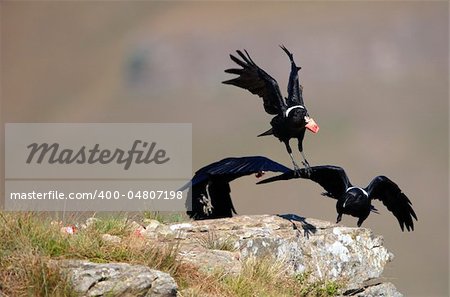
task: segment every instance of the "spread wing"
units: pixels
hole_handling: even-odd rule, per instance
[[[181,191],[197,184],[203,183],[213,176],[216,177],[223,177],[228,182],[240,177],[265,171],[280,172],[287,172],[292,170],[285,166],[262,156],[250,156],[248,157],[236,157],[226,158],[208,165],[198,170],[195,174],[190,183],[188,183],[179,189]]]
[[[248,157],[227,158],[208,165],[198,170],[195,174],[191,181],[178,190],[182,191],[189,188],[190,194],[186,203],[187,213],[191,218],[198,219],[208,219],[232,216],[232,212],[236,213],[231,200],[229,182],[242,176],[265,171],[282,172],[288,172],[290,169],[282,165],[267,158],[259,156],[252,156]]]
[[[242,60],[230,54],[230,58],[242,68],[238,69],[234,68],[225,70],[224,72],[238,75],[238,77],[222,82],[226,84],[234,85],[247,90],[263,99],[264,108],[267,113],[275,115],[284,113],[286,109],[286,105],[282,96],[277,82],[268,74],[265,71],[258,67],[250,57],[245,49],[245,55],[239,50],[236,51]]]
[[[215,166],[220,166],[220,163],[227,159],[223,159],[225,160],[218,161],[205,166],[196,171],[196,172],[192,180],[187,183],[179,189],[177,190],[179,191],[183,191],[188,188],[190,188],[195,185],[205,183],[205,188],[209,177],[208,173],[210,169],[217,167]]]
[[[295,63],[293,58],[293,54],[286,49],[283,45],[279,46],[283,49],[288,56],[291,62],[291,69],[288,86],[288,95],[287,102],[286,102],[288,107],[299,105],[304,106],[304,100],[303,102],[302,92],[303,88],[302,87],[299,83],[299,79],[298,72],[301,68],[302,67],[297,67]]]
[[[413,217],[417,222],[417,217],[412,207],[412,203],[409,199],[393,181],[388,178],[384,176],[378,176],[374,178],[366,189],[371,199],[377,199],[383,202],[383,203],[394,215],[397,219],[403,232],[405,226],[408,231],[414,231],[414,226]]]
[[[290,170],[289,168],[265,157],[259,156],[251,156],[249,157],[227,158],[219,162],[208,170],[208,174],[214,176],[226,176],[229,182],[230,181],[243,176],[265,171],[280,172],[286,172]]]
[[[259,184],[271,182],[278,180],[286,180],[296,178],[300,178],[309,179],[319,184],[325,189],[326,193],[324,195],[337,199],[339,199],[345,192],[348,187],[352,187],[350,181],[343,168],[337,166],[327,165],[321,166],[315,166],[311,167],[311,173],[312,174],[308,175],[306,169],[301,169],[299,176],[295,174],[295,171],[291,170],[285,173],[278,176],[272,177],[259,182],[257,183]]]

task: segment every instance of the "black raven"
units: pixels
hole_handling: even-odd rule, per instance
[[[258,178],[262,176],[265,171],[282,172],[287,172],[292,170],[284,166],[267,158],[259,156],[252,156],[248,157],[233,157],[224,159],[206,166],[197,171],[191,181],[179,190],[184,190],[190,187],[192,201],[186,201],[186,207],[192,202],[192,210],[188,210],[187,213],[190,217],[196,220],[232,217],[232,213],[236,213],[230,195],[231,189],[229,183],[235,179],[246,175],[255,174]]]
[[[285,144],[287,150],[291,158],[295,171],[300,170],[293,157],[291,148],[289,142],[291,138],[297,138],[298,142],[298,148],[303,158],[302,164],[309,169],[309,164],[303,152],[303,140],[306,128],[315,133],[320,129],[315,122],[309,115],[303,101],[302,92],[303,88],[299,83],[298,71],[302,68],[297,67],[293,59],[293,54],[288,51],[284,46],[280,46],[287,54],[291,62],[291,70],[288,85],[288,97],[283,99],[277,82],[251,59],[247,51],[244,49],[245,55],[241,50],[236,50],[242,61],[231,54],[230,58],[242,68],[240,69],[228,69],[224,72],[239,75],[238,77],[222,82],[245,89],[262,98],[265,111],[269,114],[276,115],[270,122],[272,128],[257,136],[273,135]]]
[[[260,181],[258,184],[266,183],[278,180],[287,180],[295,178],[302,178],[309,179],[321,185],[327,191],[321,195],[337,199],[336,209],[338,213],[337,222],[341,222],[342,214],[347,214],[359,218],[357,224],[359,228],[363,222],[368,216],[371,210],[376,212],[376,210],[371,204],[372,199],[376,199],[381,200],[386,207],[392,212],[397,219],[403,232],[405,226],[408,231],[414,230],[413,218],[417,220],[417,217],[412,207],[412,203],[408,198],[394,182],[385,176],[378,176],[373,179],[368,186],[364,188],[352,186],[348,177],[343,168],[336,166],[328,165],[311,167],[310,174],[303,169],[298,174],[291,170],[283,174]]]

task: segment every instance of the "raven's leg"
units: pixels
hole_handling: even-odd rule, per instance
[[[341,221],[342,217],[342,213],[338,213],[338,215],[336,223],[339,223]]]
[[[298,148],[301,154],[303,159],[302,163],[304,166],[306,170],[308,177],[310,176],[312,172],[309,162],[308,162],[304,153],[303,150],[302,142],[303,140],[302,138],[298,138]]]
[[[301,154],[304,160],[303,162],[302,160],[302,164],[309,170],[310,169],[310,165],[306,158],[306,157],[303,151],[300,151]]]
[[[300,169],[296,163],[294,159],[292,154],[292,150],[289,144],[289,140],[283,141],[285,144],[287,150],[289,154],[293,164],[295,173],[299,176],[300,173]]]

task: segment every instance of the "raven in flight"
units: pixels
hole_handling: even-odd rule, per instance
[[[343,214],[347,214],[359,218],[357,224],[359,228],[363,222],[368,216],[371,210],[376,212],[376,210],[371,204],[371,200],[376,199],[381,200],[386,207],[392,212],[397,219],[403,232],[405,226],[408,231],[414,231],[414,226],[413,217],[417,222],[417,217],[412,207],[412,203],[408,198],[394,182],[385,176],[378,176],[373,179],[368,186],[364,188],[353,186],[350,181],[343,168],[337,166],[326,165],[311,167],[311,172],[307,173],[303,168],[298,175],[292,170],[283,174],[260,181],[258,184],[272,182],[278,180],[287,180],[295,178],[303,178],[312,180],[322,186],[327,191],[321,195],[337,199],[336,209],[338,213],[337,224],[341,219]]]
[[[231,189],[229,183],[235,179],[246,175],[255,174],[257,178],[261,177],[265,171],[280,172],[288,172],[292,170],[284,166],[267,158],[259,156],[252,156],[248,157],[237,157],[227,158],[213,163],[202,168],[197,171],[191,181],[180,189],[181,191],[189,188],[192,199],[185,202],[188,207],[192,202],[192,210],[186,212],[190,217],[196,220],[232,217],[232,213],[236,213],[230,195]]]
[[[265,111],[269,114],[276,115],[270,122],[272,128],[257,136],[273,135],[285,144],[287,150],[291,158],[295,171],[300,169],[294,160],[289,142],[291,138],[297,138],[298,142],[298,148],[303,158],[302,164],[307,168],[310,167],[303,151],[303,139],[307,128],[314,133],[318,133],[319,127],[309,115],[303,101],[302,92],[303,88],[299,83],[298,71],[302,68],[296,66],[292,55],[284,46],[280,46],[288,56],[291,62],[291,70],[288,85],[288,97],[283,99],[277,82],[253,61],[246,50],[244,50],[245,54],[241,51],[237,49],[237,53],[242,60],[230,54],[230,58],[242,68],[238,69],[228,69],[224,72],[238,75],[238,77],[222,82],[245,89],[262,98]]]

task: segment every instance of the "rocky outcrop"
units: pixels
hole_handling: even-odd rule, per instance
[[[224,219],[208,220],[166,225],[154,220],[146,220],[146,227],[133,222],[134,233],[138,238],[154,245],[176,245],[180,261],[194,265],[207,274],[219,270],[232,274],[238,274],[242,269],[244,261],[249,258],[263,258],[272,257],[283,265],[284,271],[295,276],[307,275],[309,281],[335,281],[340,285],[343,296],[387,296],[398,297],[402,296],[391,283],[384,283],[381,278],[385,265],[393,259],[393,255],[383,245],[383,237],[374,235],[369,229],[344,227],[329,222],[292,215],[256,215],[252,216],[240,216]],[[168,274],[143,266],[120,263],[98,264],[82,261],[62,260],[60,266],[68,273],[77,292],[84,296],[176,296],[177,286],[173,278]],[[121,238],[105,234],[101,239],[114,244],[121,244]]]
[[[170,237],[180,242],[180,254],[182,260],[198,265],[204,271],[214,270],[220,267],[232,273],[239,273],[242,261],[249,257],[261,257],[272,256],[283,263],[291,274],[309,273],[311,280],[332,280],[344,284],[344,291],[351,292],[365,292],[358,296],[401,296],[399,292],[393,295],[393,284],[385,285],[367,286],[365,282],[381,277],[385,265],[393,259],[393,255],[383,245],[383,240],[381,236],[375,236],[369,229],[344,227],[328,222],[291,215],[276,216],[270,215],[259,215],[255,216],[241,216],[225,219],[197,221],[191,223],[173,224],[168,226],[153,228],[151,232],[145,234],[151,238],[164,237]],[[218,250],[210,247],[215,244],[220,246],[220,242],[227,242],[226,249]],[[385,289],[389,289],[390,294],[384,295],[379,292]],[[163,234],[158,234],[158,230],[163,230]]]
[[[140,265],[131,265],[124,263],[116,263],[100,264],[79,260],[63,260],[58,262],[59,268],[68,275],[71,282],[73,284],[74,290],[82,296],[128,296],[169,297],[177,295],[177,284],[169,274]]]

